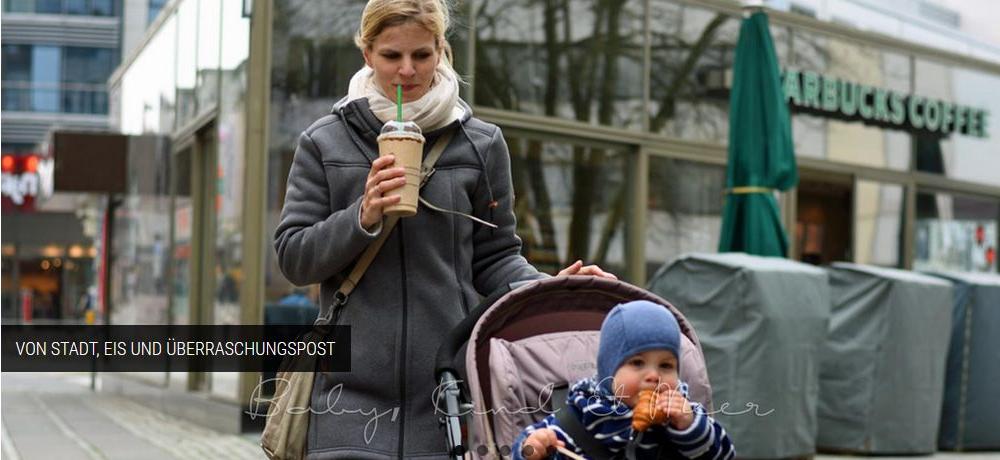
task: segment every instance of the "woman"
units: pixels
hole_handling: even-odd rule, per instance
[[[486,295],[513,282],[544,277],[520,255],[521,243],[516,235],[508,149],[499,128],[472,117],[470,107],[458,97],[458,78],[451,66],[450,47],[444,37],[449,23],[447,7],[438,0],[372,0],[365,6],[356,40],[367,64],[351,79],[348,96],[334,105],[332,113],[318,120],[301,134],[289,176],[285,203],[274,240],[279,264],[286,277],[295,284],[321,283],[321,314],[328,314],[336,291],[356,259],[382,230],[383,209],[399,200],[383,194],[404,185],[403,170],[394,166],[392,157],[378,158],[376,138],[384,122],[395,117],[395,85],[403,85],[404,119],[418,123],[426,137],[425,155],[444,132],[452,132],[452,138],[435,166],[436,172],[419,193],[430,203],[495,223],[496,230],[465,218],[421,207],[416,216],[400,219],[347,303],[338,322],[352,326],[352,371],[348,373],[319,373],[314,384],[307,458],[316,459],[419,458],[444,456],[445,443],[432,400],[434,357],[443,335]],[[585,266],[579,260],[559,273],[615,277],[594,266]]]

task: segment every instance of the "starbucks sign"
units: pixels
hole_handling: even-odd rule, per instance
[[[793,110],[847,120],[859,120],[867,124],[888,128],[934,133],[943,136],[955,133],[982,138],[986,137],[989,111],[982,109],[912,94],[905,94],[890,90],[844,80],[810,71],[803,72],[787,69],[782,74],[782,82],[785,98]]]

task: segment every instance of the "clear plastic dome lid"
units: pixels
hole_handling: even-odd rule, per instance
[[[401,134],[405,133],[410,135],[413,137],[423,139],[422,132],[419,126],[415,122],[409,121],[404,121],[402,122],[393,120],[385,123],[382,128],[380,135],[395,134]]]

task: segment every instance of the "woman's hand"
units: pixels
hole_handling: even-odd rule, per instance
[[[558,438],[554,430],[547,428],[541,428],[531,433],[525,440],[522,445],[522,456],[527,460],[538,460],[547,458],[555,452],[556,446],[565,447],[565,443]]]
[[[388,155],[377,159],[373,163],[366,181],[364,194],[361,206],[361,224],[365,229],[370,231],[382,220],[384,208],[398,203],[401,199],[399,195],[383,197],[386,192],[402,187],[406,181],[404,167],[390,168],[394,163],[394,156]]]
[[[559,272],[557,276],[573,275],[594,276],[616,280],[618,279],[614,274],[603,271],[598,265],[590,265],[584,266],[582,260],[578,260]]]

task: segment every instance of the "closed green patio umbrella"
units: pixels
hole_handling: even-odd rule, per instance
[[[787,256],[788,241],[781,224],[774,190],[785,190],[797,185],[798,177],[793,149],[789,113],[782,90],[777,61],[769,29],[767,15],[759,10],[743,20],[735,53],[732,89],[730,96],[730,125],[727,168],[726,197],[718,252],[742,252],[765,256]]]

